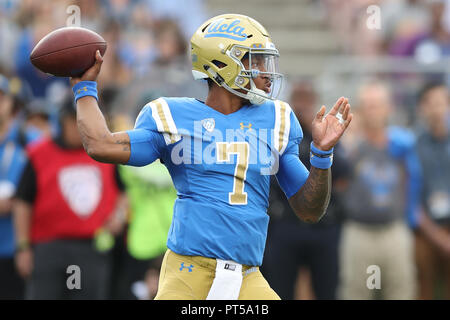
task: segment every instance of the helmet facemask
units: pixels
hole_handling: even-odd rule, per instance
[[[227,55],[235,61],[240,67],[240,71],[234,82],[236,87],[246,92],[246,94],[238,90],[232,88],[225,83],[222,84],[223,87],[234,94],[246,99],[250,101],[250,103],[258,105],[264,103],[267,99],[274,100],[278,97],[281,91],[283,79],[283,75],[278,72],[278,62],[279,54],[277,49],[273,48],[252,48],[238,45],[234,45],[231,49],[227,51]],[[254,79],[260,77],[267,81],[265,90],[257,88]],[[248,66],[246,67],[243,62],[248,56]]]

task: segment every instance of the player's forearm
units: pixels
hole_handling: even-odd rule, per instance
[[[96,99],[90,96],[86,96],[77,100],[77,121],[79,133],[80,133],[84,148],[90,157],[98,161],[112,163],[125,163],[129,160],[130,143],[128,135],[123,132],[115,133],[111,133],[107,126],[106,121],[99,107]]]
[[[331,194],[331,169],[320,169],[315,167],[311,167],[310,173],[305,183],[296,194],[289,199],[290,205],[299,217],[304,221],[310,223],[314,223],[319,221],[325,213],[329,203]]]
[[[100,148],[102,144],[110,142],[112,139],[112,135],[107,127],[105,118],[99,108],[95,98],[88,96],[77,100],[77,123],[84,147],[87,153],[92,156]]]

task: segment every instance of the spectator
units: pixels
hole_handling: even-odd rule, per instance
[[[170,176],[164,166],[159,161],[144,167],[119,166],[120,176],[124,183],[129,203],[129,210],[127,232],[122,235],[122,241],[114,248],[115,254],[115,265],[113,269],[112,292],[112,299],[142,300],[153,299],[157,291],[160,267],[162,262],[163,255],[167,249],[166,243],[172,217],[173,205],[176,195]],[[120,114],[110,119],[111,126],[120,131],[132,128],[133,124],[126,115]],[[109,104],[102,93],[103,107]]]
[[[417,227],[417,203],[419,196],[420,173],[418,160],[414,151],[414,139],[412,134],[401,128],[388,126],[388,121],[393,111],[389,89],[384,84],[374,82],[362,86],[359,93],[360,140],[350,156],[353,169],[353,175],[345,196],[346,220],[343,226],[340,248],[340,297],[344,299],[373,299],[375,292],[380,293],[382,299],[414,299],[416,295],[416,278],[414,262],[414,245],[412,233],[408,226]],[[380,267],[382,277],[381,291],[369,289],[367,285],[368,269],[372,265]]]
[[[37,4],[32,4],[33,8],[27,8],[33,11],[28,11],[26,6],[23,13],[25,15],[23,23],[27,22],[18,38],[16,44],[13,63],[14,63],[15,71],[19,77],[29,83],[35,96],[47,98],[49,88],[56,82],[61,82],[67,85],[69,80],[50,76],[40,71],[33,66],[29,59],[30,54],[33,48],[45,35],[58,28],[63,27],[65,21],[60,19],[65,17],[65,8],[62,3],[46,0]],[[52,15],[53,9],[55,13],[57,8],[63,14],[57,15]]]
[[[18,141],[22,146],[26,146],[30,143],[35,142],[44,137],[50,137],[55,128],[52,127],[52,121],[51,117],[57,118],[57,114],[51,111],[52,102],[42,98],[34,98],[30,85],[25,81],[17,77],[13,77],[10,81],[10,88],[14,98],[14,105],[16,109],[21,110],[20,115],[21,121],[18,136]],[[59,92],[55,92],[52,96],[54,101],[61,100],[58,96],[64,96],[60,91],[66,89],[61,87]],[[55,125],[57,125],[57,120],[55,120]]]
[[[109,87],[120,87],[125,86],[130,82],[132,75],[130,68],[128,68],[122,60],[120,56],[121,38],[123,34],[121,30],[121,26],[115,20],[110,20],[104,24],[104,31],[101,33],[108,45],[108,49],[103,64],[102,72],[99,76],[99,83],[101,83],[102,88]]]
[[[114,103],[113,109],[130,114],[134,113],[136,107],[148,102],[161,96],[192,96],[196,98],[205,98],[207,91],[207,87],[206,83],[188,81],[192,79],[192,68],[188,61],[187,57],[185,40],[180,35],[179,27],[173,22],[169,20],[162,20],[158,27],[161,31],[161,35],[154,34],[159,39],[157,43],[159,47],[159,59],[145,67],[151,70],[135,76],[133,80],[118,95]]]
[[[381,45],[380,33],[371,29],[367,28],[367,8],[371,5],[379,5],[381,0],[349,0],[345,1],[335,0],[325,0],[323,1],[327,18],[327,22],[330,26],[330,28],[339,38],[340,47],[343,52],[348,54],[363,55],[373,55],[380,54]]]
[[[14,108],[13,96],[11,95],[9,81],[0,74],[0,284],[0,299],[23,299],[24,293],[24,283],[15,270],[14,265],[14,253],[15,249],[13,223],[11,214],[12,206],[12,199],[26,162],[26,156],[22,146],[18,141],[19,133],[19,122],[17,119],[17,114],[18,110]]]
[[[120,49],[119,56],[125,67],[131,69],[135,76],[141,77],[147,73],[155,58],[155,50],[153,42],[153,38],[150,30],[137,29],[127,33],[120,43]]]
[[[201,23],[207,19],[204,4],[204,0],[192,0],[188,1],[178,0],[167,1],[151,0],[143,0],[147,3],[150,13],[157,19],[170,19],[174,21],[178,21],[185,38],[190,38]]]
[[[299,274],[299,267],[305,267],[310,271],[313,291],[312,295],[318,299],[336,299],[336,292],[338,281],[338,254],[337,256],[340,228],[340,218],[342,214],[339,201],[339,190],[342,184],[346,183],[348,171],[346,161],[343,157],[339,144],[335,149],[332,169],[333,179],[333,192],[331,201],[325,216],[318,224],[312,225],[303,222],[295,215],[276,180],[271,183],[269,212],[271,219],[263,272],[271,286],[282,298],[291,300],[295,298],[295,285],[297,276],[302,277],[305,271]],[[300,159],[309,170],[309,152],[312,139],[311,125],[315,116],[317,99],[316,93],[311,83],[307,82],[298,82],[294,86],[291,97],[291,105],[303,129],[303,139],[300,145]]]
[[[405,39],[400,39],[392,44],[390,51],[393,55],[411,56],[415,57],[417,61],[424,63],[433,63],[439,61],[442,57],[450,55],[450,33],[445,28],[443,21],[445,10],[445,0],[427,0],[427,5],[430,15],[429,29],[424,32],[421,32]]]
[[[127,244],[129,255],[126,262],[125,272],[122,276],[126,282],[126,298],[153,299],[157,291],[161,264],[164,254],[167,249],[166,242],[172,218],[173,204],[176,198],[176,193],[168,172],[161,163],[156,162],[148,166],[141,168],[124,166],[120,166],[120,173],[126,186],[127,194],[130,200],[130,217],[127,238]]]
[[[419,104],[419,113],[425,124],[425,129],[418,137],[417,150],[422,167],[423,179],[422,204],[424,211],[416,238],[416,252],[419,277],[419,298],[424,299],[450,299],[450,129],[450,119],[448,90],[443,83],[429,83],[421,92]],[[444,293],[440,296],[436,296],[436,283],[438,279],[442,285]]]
[[[51,137],[51,126],[49,120],[50,111],[47,102],[43,99],[36,99],[27,104],[25,111],[25,120],[22,126],[23,139],[24,139],[23,143],[24,145],[38,141],[43,138],[47,138]]]
[[[10,69],[10,63],[14,57],[15,44],[15,40],[20,30],[18,25],[13,22],[7,17],[12,14],[13,9],[10,2],[10,6],[3,0],[0,4],[0,65]]]
[[[427,4],[422,0],[384,0],[381,5],[382,19],[382,27],[380,31],[384,34],[387,50],[390,47],[396,47],[398,42],[402,42],[406,39],[410,39],[426,32],[430,23],[430,15],[427,9]]]
[[[69,3],[66,3],[66,7],[73,4],[79,6],[81,13],[81,26],[87,28],[96,32],[99,32],[104,24],[104,21],[108,16],[106,12],[106,8],[100,3],[103,1],[95,0],[97,1],[87,0],[79,0],[75,1],[69,1]],[[110,43],[108,41],[108,48]],[[101,19],[98,18],[101,17]]]
[[[102,5],[105,11],[105,16],[110,17],[117,21],[122,25],[126,27],[130,22],[131,14],[138,1],[132,0],[111,0],[107,1],[105,0],[101,0]]]
[[[168,65],[175,63],[182,63],[186,64],[187,60],[187,45],[180,28],[174,21],[166,19],[167,20],[160,20],[156,23],[154,31],[156,43],[156,46],[158,50],[158,55],[156,59],[155,63],[161,66]]]
[[[17,244],[16,263],[17,269],[21,276],[28,280],[26,298],[31,299],[105,299],[109,284],[110,258],[108,251],[112,246],[111,239],[107,232],[118,233],[123,223],[121,210],[127,198],[119,192],[124,189],[117,179],[116,167],[108,164],[103,164],[93,161],[83,150],[80,136],[77,129],[75,111],[72,101],[69,97],[60,111],[61,134],[54,139],[46,139],[32,145],[28,149],[29,160],[19,185],[13,207],[14,213]],[[81,290],[69,290],[66,284],[68,276],[66,272],[69,265],[78,265],[81,271]]]

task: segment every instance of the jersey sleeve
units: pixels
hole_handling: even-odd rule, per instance
[[[289,129],[284,142],[280,143],[280,145],[285,145],[284,151],[282,147],[281,149],[282,153],[280,154],[279,163],[279,170],[276,177],[280,186],[288,199],[294,195],[303,185],[308,177],[309,172],[305,166],[300,160],[299,155],[299,145],[303,137],[303,133],[297,118],[288,105],[286,104],[289,109],[289,116],[285,119],[289,119],[286,123],[287,130]],[[283,139],[279,138],[281,142]]]
[[[152,110],[149,102],[141,111],[138,116],[133,130],[128,130],[127,133],[130,139],[130,160],[125,164],[133,166],[144,166],[151,163],[161,157],[163,150],[166,145],[163,136],[158,130],[157,125],[152,115]]]

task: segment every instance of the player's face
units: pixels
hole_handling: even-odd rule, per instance
[[[246,57],[242,61],[243,64],[246,70],[257,70],[261,73],[253,79],[256,87],[264,91],[268,94],[270,94],[272,85],[272,80],[270,76],[263,73],[268,71],[269,59],[270,59],[268,55],[260,54],[253,54],[251,60],[251,65],[249,67],[250,59]],[[246,89],[250,89],[250,84],[248,84]]]

